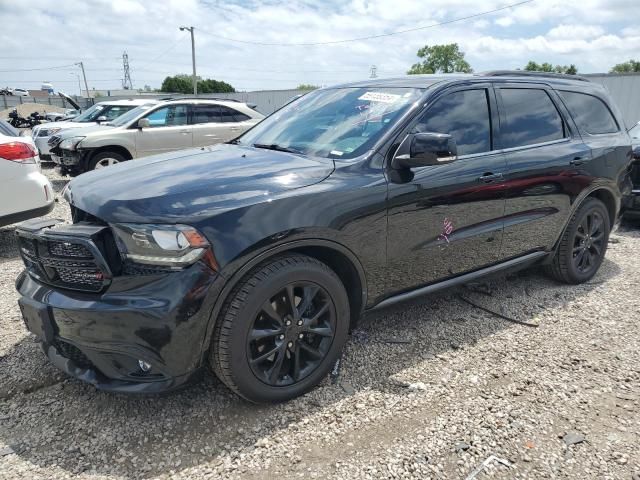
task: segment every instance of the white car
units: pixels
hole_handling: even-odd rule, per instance
[[[47,214],[54,208],[54,191],[48,179],[41,173],[40,162],[35,146],[30,138],[19,136],[19,132],[6,122],[0,119],[0,227]]]
[[[63,130],[87,127],[96,125],[102,122],[107,122],[115,119],[121,115],[141,105],[154,103],[154,100],[145,99],[139,100],[127,99],[129,100],[120,100],[100,102],[94,105],[70,121],[64,121],[50,122],[35,126],[32,130],[32,136],[42,159],[49,159],[50,153],[48,142],[51,136]]]
[[[12,88],[14,89],[9,89],[12,95],[17,96],[29,96],[29,92],[27,90],[19,88]]]

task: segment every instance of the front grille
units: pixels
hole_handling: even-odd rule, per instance
[[[54,340],[52,345],[57,351],[61,355],[66,358],[70,360],[79,367],[89,369],[94,367],[92,363],[86,355],[79,349],[75,346],[71,344],[61,340]]]
[[[20,251],[25,265],[30,274],[42,282],[65,288],[90,292],[99,292],[106,286],[110,275],[99,253],[97,258],[89,247],[90,241],[82,239],[74,240],[56,240],[41,236],[27,237],[19,234],[18,241]]]
[[[48,244],[49,251],[52,255],[60,257],[75,257],[79,258],[90,259],[94,257],[89,250],[85,246],[68,242],[64,242],[50,241]]]

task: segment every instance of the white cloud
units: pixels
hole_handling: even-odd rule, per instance
[[[7,3],[0,0],[2,55],[13,58],[0,58],[0,70],[27,69],[43,66],[60,66],[84,60],[90,86],[117,88],[122,75],[120,56],[127,49],[135,86],[151,85],[158,87],[165,75],[191,72],[189,35],[178,30],[179,25],[195,25],[198,73],[226,81],[239,88],[289,88],[301,83],[328,84],[366,78],[371,64],[377,64],[379,76],[402,75],[416,59],[416,52],[422,45],[458,42],[475,70],[522,67],[530,60],[577,64],[580,71],[606,71],[615,63],[637,56],[640,49],[640,31],[636,25],[640,12],[638,0],[540,0],[472,20],[366,41],[319,46],[280,47],[252,45],[224,40],[220,36],[252,42],[327,42],[415,28],[502,7],[505,0],[492,0],[480,3],[467,0],[432,0],[427,4],[410,0],[347,0],[343,2],[292,0],[286,3],[276,3],[269,0],[247,0],[239,4],[215,0],[157,0],[152,3],[141,0],[37,0]],[[0,85],[35,87],[43,80],[49,80],[62,89],[77,90],[76,67],[30,72],[0,73]],[[46,36],[24,36],[25,24],[35,31],[47,32]]]

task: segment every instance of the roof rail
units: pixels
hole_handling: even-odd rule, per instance
[[[164,101],[171,100],[207,100],[228,101],[230,102],[245,103],[240,100],[228,98],[220,97],[211,97],[195,96],[197,97],[191,96],[176,96],[172,97],[162,98],[158,100]]]
[[[483,72],[479,75],[486,76],[494,76],[492,77],[506,76],[539,77],[573,80],[589,82],[591,81],[587,78],[582,76],[558,73],[548,72],[513,70],[498,70],[494,71]]]

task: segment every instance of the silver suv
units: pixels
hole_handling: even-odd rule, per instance
[[[87,171],[105,167],[124,161],[141,157],[195,147],[202,147],[232,140],[262,120],[264,116],[244,103],[228,100],[206,99],[172,99],[138,107],[112,121],[93,127],[74,132],[64,132],[51,138],[49,145],[53,160],[60,164],[64,173],[78,174]]]

